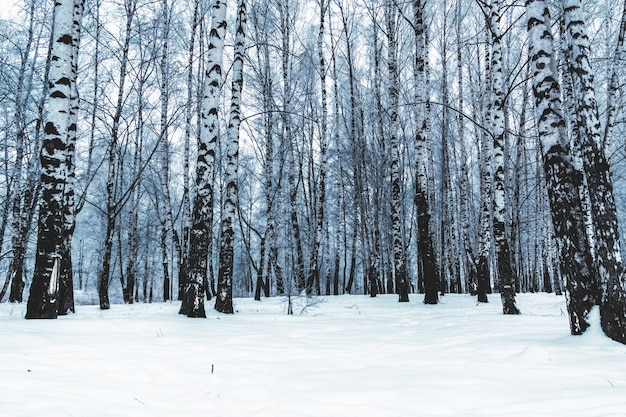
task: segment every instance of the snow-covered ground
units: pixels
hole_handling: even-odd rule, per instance
[[[605,337],[596,325],[583,336],[570,336],[563,298],[547,294],[518,295],[522,316],[501,316],[499,297],[493,295],[489,304],[477,305],[471,296],[446,295],[436,307],[421,304],[422,296],[413,295],[410,303],[397,303],[397,296],[338,296],[296,300],[296,315],[287,317],[284,299],[235,299],[236,315],[220,315],[207,304],[208,319],[190,319],[177,314],[179,303],[116,305],[104,313],[95,306],[79,306],[76,314],[50,321],[23,320],[25,305],[0,304],[0,417],[44,416],[109,417],[132,416],[291,417],[512,416],[527,417],[550,416],[626,416],[626,347]]]

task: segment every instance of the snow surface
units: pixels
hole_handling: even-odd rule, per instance
[[[207,304],[208,319],[191,319],[178,315],[179,303],[116,305],[106,312],[95,306],[78,306],[76,314],[54,320],[24,320],[25,305],[0,304],[0,416],[91,417],[148,416],[283,417],[522,416],[626,416],[626,346],[607,339],[595,325],[582,336],[570,336],[563,297],[546,294],[524,294],[517,297],[522,316],[502,316],[499,297],[491,295],[491,303],[478,305],[471,296],[446,295],[438,306],[422,305],[422,296],[413,295],[410,303],[397,303],[397,296],[340,296],[296,299],[295,316],[286,315],[285,299],[235,299],[236,315],[220,315]]]

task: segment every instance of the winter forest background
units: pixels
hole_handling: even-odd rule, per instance
[[[232,297],[398,293],[401,302],[420,292],[420,300],[433,305],[442,293],[473,294],[483,301],[501,298],[504,313],[516,314],[515,293],[567,291],[571,333],[583,333],[591,304],[601,304],[604,331],[616,340],[626,341],[625,297],[618,223],[623,231],[625,190],[624,103],[624,4],[620,1],[493,1],[288,0],[284,1],[156,0],[18,0],[0,19],[0,133],[3,137],[0,173],[0,301],[29,302],[29,317],[48,317],[73,311],[75,302],[101,305],[183,299],[181,314],[204,316],[203,299],[215,297],[217,310],[232,314]]]

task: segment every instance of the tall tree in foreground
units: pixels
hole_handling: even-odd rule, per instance
[[[493,139],[494,186],[493,193],[493,229],[499,287],[504,314],[520,314],[516,305],[515,298],[514,276],[509,243],[505,228],[505,183],[504,160],[505,132],[505,114],[504,110],[505,90],[502,60],[502,31],[500,25],[500,5],[499,0],[492,0],[490,7],[489,24],[492,36],[492,46],[491,61],[493,100],[490,114]]]
[[[569,71],[572,77],[578,131],[581,143],[582,154],[590,195],[592,215],[595,233],[595,258],[602,286],[601,305],[601,322],[604,332],[614,340],[626,343],[626,284],[624,280],[617,215],[609,166],[602,144],[598,107],[595,97],[593,72],[590,60],[590,43],[587,34],[580,0],[564,0],[564,22],[566,31],[569,55]]]
[[[428,158],[427,136],[428,132],[427,107],[428,88],[427,83],[427,72],[426,67],[427,63],[426,42],[423,3],[419,0],[414,0],[413,5],[414,21],[413,21],[415,41],[415,66],[414,73],[416,112],[416,156],[415,203],[417,210],[418,236],[418,276],[418,281],[424,282],[424,304],[438,304],[439,275],[433,244],[432,230],[430,230],[431,212],[428,199],[428,180],[427,176]]]
[[[72,35],[72,50],[69,121],[66,159],[67,179],[63,195],[63,219],[64,223],[59,278],[58,315],[65,315],[74,311],[73,274],[71,252],[71,245],[74,232],[77,210],[75,202],[76,172],[76,166],[75,161],[77,134],[79,103],[79,95],[76,82],[78,70],[78,54],[80,43],[81,27],[84,10],[84,1],[74,0]]]
[[[236,26],[231,96],[230,115],[227,132],[226,157],[226,197],[222,213],[221,226],[220,255],[217,293],[215,308],[219,312],[233,314],[232,291],[233,270],[234,262],[234,238],[235,232],[234,227],[238,202],[238,177],[239,129],[241,122],[241,98],[243,83],[243,64],[245,52],[246,8],[245,0],[238,0]]]
[[[75,118],[71,117],[72,84],[76,73],[73,69],[73,55],[79,50],[73,46],[77,40],[74,23],[76,19],[75,12],[76,8],[83,8],[83,0],[57,0],[54,9],[53,39],[48,102],[48,113],[44,127],[44,139],[40,155],[42,192],[40,199],[37,246],[34,273],[27,306],[26,318],[56,318],[59,310],[58,300],[62,259],[67,242],[66,219],[68,211],[73,213],[73,207],[63,207],[69,201],[65,194],[68,181],[68,173],[73,169],[67,165],[74,157],[68,154],[74,147],[69,142],[72,132],[76,130]]]
[[[557,73],[551,29],[550,13],[545,0],[526,0],[527,22],[537,125],[543,156],[543,163],[547,184],[555,236],[558,244],[561,273],[566,283],[566,296],[571,334],[582,334],[589,325],[586,319],[596,297],[593,290],[592,259],[584,225],[584,217],[579,193],[579,189],[582,179],[582,173],[576,171],[571,159],[562,107],[560,87],[557,80]]]
[[[192,317],[206,317],[204,302],[203,286],[206,279],[212,234],[214,187],[214,168],[218,129],[218,111],[220,99],[220,91],[222,83],[222,71],[224,40],[226,29],[226,2],[221,0],[215,0],[212,6],[212,21],[209,38],[205,78],[204,93],[202,100],[202,108],[200,116],[202,121],[197,147],[197,158],[195,178],[196,192],[193,203],[192,216],[192,224],[189,239],[189,247],[188,264],[186,270],[188,275],[185,284],[180,313]]]

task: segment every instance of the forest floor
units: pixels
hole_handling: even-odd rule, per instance
[[[327,417],[536,416],[626,416],[626,347],[607,338],[600,332],[597,315],[584,336],[570,336],[564,298],[548,294],[522,294],[517,297],[522,316],[502,316],[499,296],[492,295],[488,304],[478,304],[467,295],[446,295],[437,306],[422,305],[422,296],[412,294],[410,303],[397,303],[397,296],[344,296],[295,299],[294,316],[287,316],[285,299],[235,299],[235,315],[221,315],[207,305],[207,319],[191,319],[178,315],[179,303],[116,305],[106,312],[95,306],[78,306],[76,314],[50,321],[23,319],[26,305],[0,304],[0,416],[93,417],[179,417]]]

